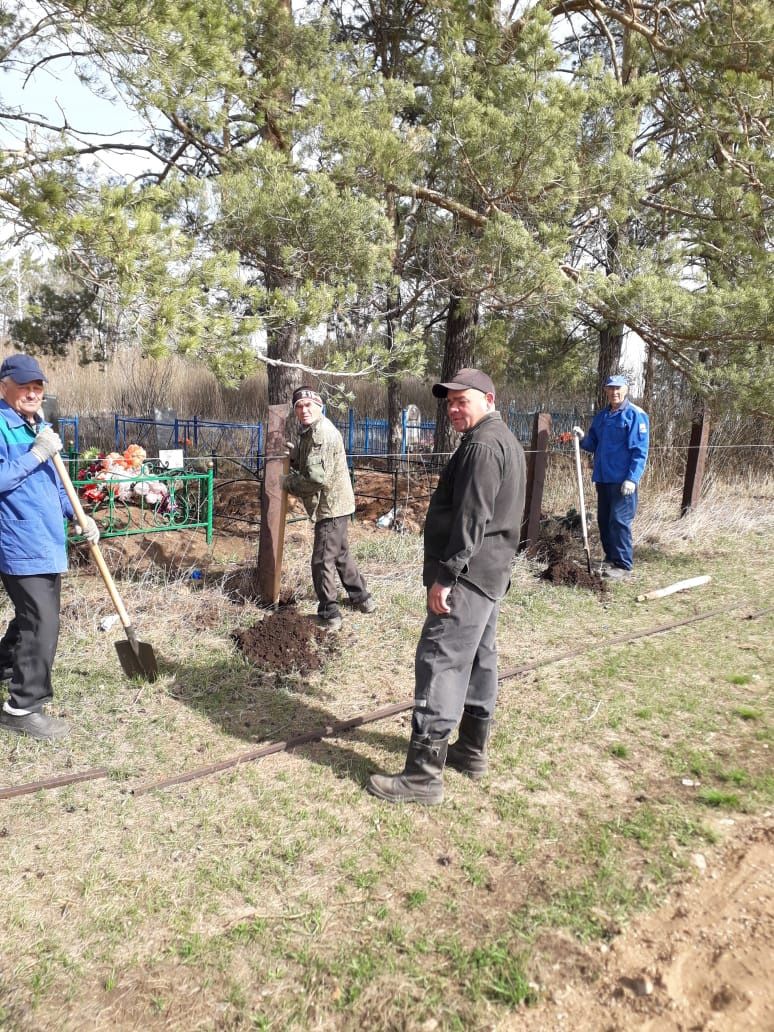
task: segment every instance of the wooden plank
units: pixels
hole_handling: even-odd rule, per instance
[[[701,497],[702,486],[705,469],[710,428],[710,420],[708,407],[703,404],[695,413],[692,423],[690,440],[687,457],[681,508],[681,517],[684,517],[698,505]]]
[[[539,537],[541,513],[552,421],[549,412],[537,412],[534,417],[531,446],[527,459],[527,477],[525,511],[521,531],[520,549],[527,548],[527,555],[533,555],[537,548]]]
[[[261,494],[261,520],[258,559],[258,592],[264,604],[276,606],[279,601],[288,496],[283,486],[283,479],[289,468],[289,461],[286,452],[286,422],[290,412],[289,404],[269,405],[268,414],[268,426],[264,475]]]

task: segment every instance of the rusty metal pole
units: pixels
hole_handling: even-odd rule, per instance
[[[550,413],[546,412],[537,412],[534,416],[531,446],[527,459],[527,476],[525,510],[521,531],[520,549],[526,548],[528,555],[533,555],[538,544],[543,495],[547,465],[549,443],[552,423]]]
[[[258,558],[257,583],[259,596],[265,604],[276,606],[279,600],[281,574],[287,510],[287,493],[283,486],[283,478],[289,467],[285,445],[286,439],[286,423],[291,407],[286,403],[279,405],[270,405],[268,411],[268,426],[264,472],[261,494],[261,519]]]

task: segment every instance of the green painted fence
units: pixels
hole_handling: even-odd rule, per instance
[[[179,530],[205,529],[207,544],[211,543],[213,535],[213,469],[204,472],[190,472],[176,471],[149,474],[119,480],[75,479],[74,484],[82,498],[84,488],[93,487],[103,489],[106,493],[105,499],[92,503],[84,498],[84,509],[97,521],[102,539]],[[68,541],[82,540],[70,533]]]

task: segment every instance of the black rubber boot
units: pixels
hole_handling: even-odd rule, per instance
[[[457,740],[448,748],[447,765],[475,780],[483,778],[488,769],[488,761],[486,751],[492,723],[491,718],[478,718],[464,711],[459,727]]]
[[[366,786],[368,793],[391,803],[412,802],[435,806],[443,801],[443,782],[442,777],[447,751],[447,740],[435,741],[412,734],[403,772],[394,776],[386,775],[372,775]]]

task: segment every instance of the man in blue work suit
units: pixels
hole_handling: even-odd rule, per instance
[[[63,448],[59,436],[41,419],[40,412],[46,379],[36,359],[23,353],[6,357],[0,366],[0,578],[14,607],[14,614],[0,642],[0,681],[7,682],[9,696],[0,709],[0,729],[46,741],[64,738],[70,732],[66,721],[43,713],[43,707],[53,699],[51,673],[59,636],[61,574],[67,569],[64,518],[73,518],[73,510],[50,459]],[[100,533],[94,520],[87,516],[85,527],[74,526],[92,544],[97,542]]]
[[[631,575],[633,564],[632,524],[637,508],[637,486],[644,470],[649,448],[649,419],[646,413],[627,398],[628,386],[625,376],[611,375],[604,383],[608,404],[595,415],[588,433],[584,437],[582,428],[575,426],[572,431],[580,438],[580,447],[594,455],[593,480],[596,486],[598,503],[597,519],[605,558],[602,576],[619,581]]]

